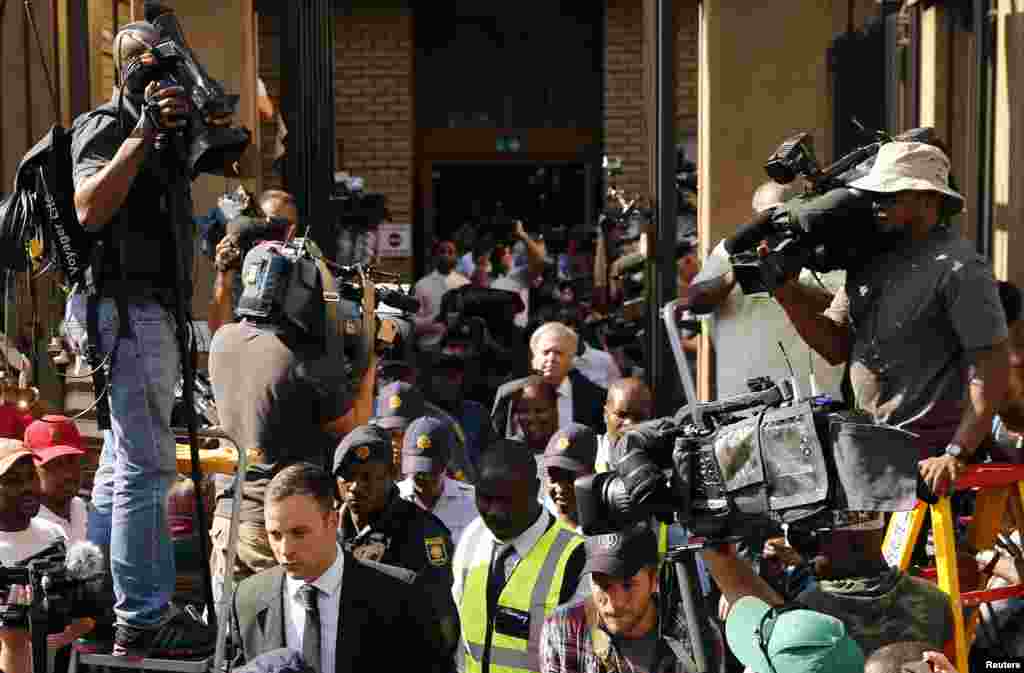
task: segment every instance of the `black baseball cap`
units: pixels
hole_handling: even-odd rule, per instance
[[[425,416],[413,420],[406,429],[401,452],[401,468],[404,473],[431,472],[437,464],[447,465],[451,452],[452,434],[446,423],[437,417]]]
[[[577,423],[571,423],[564,428],[557,431],[550,439],[547,445],[542,458],[542,464],[545,468],[552,467],[558,467],[578,473],[589,473],[594,471],[597,451],[597,440],[594,431],[588,426]]]
[[[586,562],[583,573],[597,572],[624,579],[634,576],[642,567],[657,565],[658,561],[657,537],[652,529],[643,525],[638,525],[613,533],[591,536],[587,536],[585,540]]]
[[[375,462],[392,463],[392,449],[390,435],[384,429],[371,425],[364,425],[356,428],[344,437],[335,450],[332,475],[337,476],[344,471],[354,462],[364,463]]]
[[[401,380],[385,386],[378,395],[377,402],[377,414],[372,424],[387,430],[404,430],[412,420],[420,417],[425,414],[424,396],[418,388]]]

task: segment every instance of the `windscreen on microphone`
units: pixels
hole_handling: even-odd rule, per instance
[[[83,581],[95,579],[103,576],[107,569],[106,559],[102,551],[96,544],[84,540],[72,543],[66,552],[65,566],[70,578]]]

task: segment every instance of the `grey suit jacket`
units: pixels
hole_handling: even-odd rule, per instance
[[[376,670],[412,670],[446,673],[452,669],[451,649],[444,646],[446,641],[422,600],[417,600],[414,574],[407,570],[371,562],[360,562],[345,551],[340,602],[340,631],[337,637],[335,673],[352,673]],[[286,646],[284,600],[285,573],[282,567],[274,567],[243,580],[234,594],[232,635],[246,662],[261,654]],[[381,642],[396,645],[381,647]]]

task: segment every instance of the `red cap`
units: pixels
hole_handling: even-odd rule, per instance
[[[66,455],[81,455],[86,454],[81,435],[74,422],[65,416],[57,415],[48,415],[31,423],[26,430],[24,439],[25,447],[31,450],[36,464],[41,465],[59,456]]]

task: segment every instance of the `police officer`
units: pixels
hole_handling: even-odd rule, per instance
[[[388,431],[391,437],[394,463],[400,475],[404,471],[401,465],[401,453],[405,434],[409,424],[415,419],[428,415],[442,419],[453,434],[453,441],[446,466],[449,473],[457,479],[471,483],[475,482],[475,471],[471,462],[467,457],[465,434],[460,424],[448,413],[426,400],[421,390],[416,386],[404,381],[396,381],[382,388],[377,399],[373,424]]]
[[[448,427],[441,419],[431,416],[415,419],[406,429],[401,454],[402,473],[408,476],[398,484],[401,497],[434,514],[451,530],[453,544],[457,545],[462,532],[478,515],[473,486],[446,476],[445,468],[449,461],[453,439]]]
[[[434,605],[435,613],[453,649],[457,640],[458,620],[451,593],[453,545],[449,531],[439,518],[401,497],[394,480],[391,437],[385,429],[372,425],[356,427],[336,448],[333,470],[343,501],[340,513],[339,536],[342,546],[356,558],[405,568],[417,574],[417,581]]]

